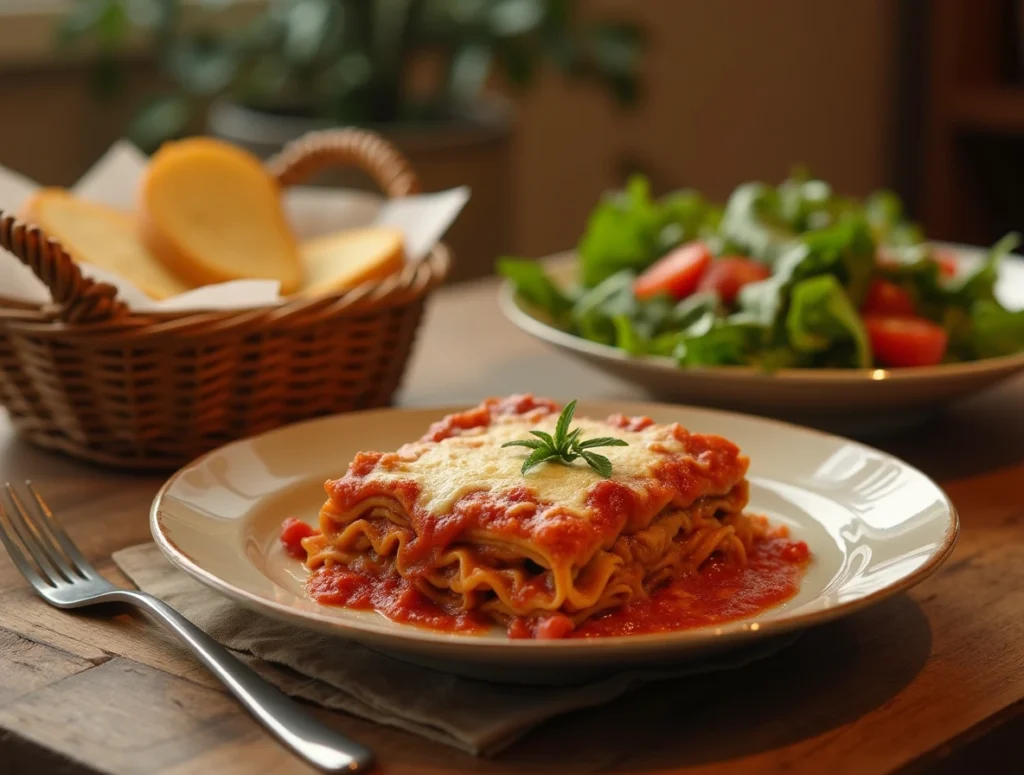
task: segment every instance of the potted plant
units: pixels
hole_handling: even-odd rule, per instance
[[[496,255],[510,248],[510,114],[507,105],[486,88],[496,79],[514,90],[528,87],[547,63],[568,76],[604,88],[624,107],[636,101],[643,36],[639,27],[625,20],[584,18],[573,0],[204,0],[196,4],[177,0],[77,0],[59,28],[64,47],[90,43],[99,54],[97,64],[107,81],[125,49],[141,37],[148,41],[171,88],[142,109],[127,133],[145,151],[196,126],[195,116],[204,114],[206,131],[266,156],[308,130],[331,125],[362,125],[383,133],[407,154],[429,190],[466,182],[473,190],[473,200],[449,237],[458,260],[456,278],[488,272]],[[336,178],[328,182],[361,185],[363,181]],[[232,23],[224,24],[227,12],[236,14]]]

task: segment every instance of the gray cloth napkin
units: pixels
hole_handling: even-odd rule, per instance
[[[355,643],[308,631],[297,631],[294,626],[254,613],[200,584],[171,565],[153,543],[120,550],[112,557],[120,569],[142,590],[160,598],[228,648],[233,650],[285,693],[382,724],[391,725],[479,756],[493,755],[548,718],[570,711],[603,704],[635,687],[648,682],[735,668],[773,654],[793,640],[764,642],[753,648],[664,670],[615,674],[584,685],[549,687],[497,684],[463,678],[407,664]]]

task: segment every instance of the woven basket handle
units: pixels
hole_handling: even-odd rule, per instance
[[[357,166],[369,173],[388,197],[398,197],[420,192],[419,180],[406,159],[396,147],[375,133],[358,129],[328,129],[309,133],[285,146],[281,152],[267,161],[267,167],[283,187],[296,185],[316,173],[335,166]]]
[[[57,240],[49,237],[37,226],[30,226],[0,209],[0,247],[6,249],[31,269],[49,289],[55,303],[59,306],[58,317],[68,323],[96,323],[127,315],[129,311],[125,304],[116,298],[117,290],[114,286],[84,277],[80,269]]]

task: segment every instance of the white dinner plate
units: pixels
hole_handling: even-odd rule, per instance
[[[785,369],[769,374],[749,366],[681,368],[670,358],[658,356],[633,356],[620,349],[581,338],[556,328],[547,315],[518,296],[507,280],[499,292],[499,305],[506,316],[524,332],[606,372],[644,389],[652,398],[769,416],[854,436],[865,436],[918,424],[952,402],[989,387],[1024,370],[1024,354],[932,367],[890,369]],[[1014,257],[1004,261],[997,291],[998,299],[1010,309],[1024,309],[1024,260]],[[576,260],[572,254],[562,254],[543,261],[556,282],[569,285],[576,277]],[[984,258],[983,249],[945,244],[966,270]]]
[[[285,517],[297,517],[315,525],[327,478],[340,476],[358,450],[388,451],[422,435],[434,420],[455,409],[377,410],[334,416],[287,427],[224,446],[183,468],[162,487],[151,509],[151,527],[156,542],[171,561],[204,584],[261,613],[291,622],[298,629],[318,629],[358,642],[401,659],[452,672],[491,679],[533,682],[685,661],[811,626],[845,615],[916,584],[933,572],[954,548],[959,524],[953,507],[938,485],[903,461],[855,442],[770,420],[703,409],[648,403],[580,402],[579,416],[604,417],[616,412],[649,416],[658,422],[679,422],[694,431],[720,434],[737,443],[750,458],[751,510],[790,527],[793,537],[808,542],[813,558],[796,597],[751,619],[674,633],[587,639],[510,641],[502,630],[483,635],[447,634],[389,621],[377,613],[318,605],[304,595],[305,568],[281,549],[277,534]]]

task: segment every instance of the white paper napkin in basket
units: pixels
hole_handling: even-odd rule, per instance
[[[286,190],[284,206],[294,232],[301,240],[347,228],[373,224],[398,228],[403,232],[406,248],[406,260],[411,262],[423,259],[443,236],[468,201],[470,193],[466,186],[441,192],[386,200],[368,193],[330,188],[294,187]],[[114,285],[129,308],[139,312],[221,310],[262,306],[280,302],[279,283],[268,280],[243,280],[205,286],[165,300],[154,301],[121,277],[86,264],[80,267],[86,276]],[[147,161],[146,156],[129,142],[123,140],[116,143],[70,190],[85,199],[127,211],[133,210]],[[0,297],[35,304],[48,302],[51,296],[44,284],[15,257],[0,248]],[[16,214],[40,186],[17,173],[0,166],[0,209]]]
[[[351,642],[312,633],[244,609],[172,567],[153,543],[123,549],[112,556],[116,564],[139,588],[162,599],[224,645],[250,660],[256,669],[290,695],[408,731],[476,755],[494,755],[544,720],[574,710],[601,705],[644,683],[736,668],[777,652],[793,639],[767,641],[750,649],[696,662],[668,671],[620,674],[587,684],[563,687],[539,687],[494,684],[448,675],[401,662]],[[266,670],[267,663],[291,670]]]

